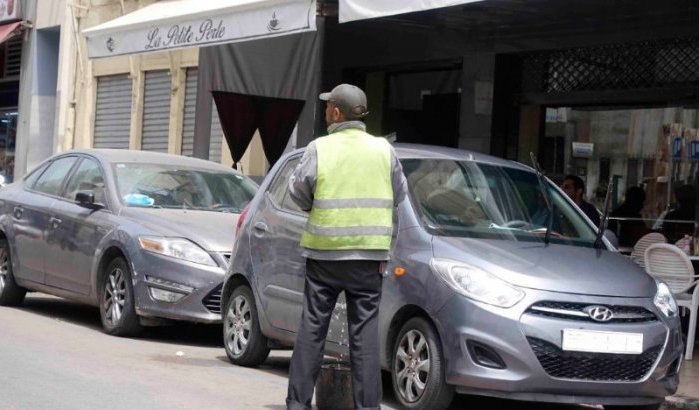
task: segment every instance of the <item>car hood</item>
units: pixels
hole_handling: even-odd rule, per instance
[[[164,236],[177,237],[183,237],[193,241],[206,250],[212,252],[231,252],[235,236],[235,227],[240,214],[197,210],[150,208],[124,208],[122,216],[132,219]]]
[[[605,296],[632,297],[650,297],[656,294],[656,285],[654,279],[639,266],[619,253],[580,247],[554,244],[545,245],[540,243],[464,238],[435,237],[433,243],[433,252],[435,257],[462,261],[485,270],[514,285],[526,288],[557,292]]]

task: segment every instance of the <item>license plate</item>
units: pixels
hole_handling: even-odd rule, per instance
[[[636,333],[613,332],[573,329],[563,329],[562,349],[565,351],[570,351],[623,354],[640,354],[643,350],[643,334]]]

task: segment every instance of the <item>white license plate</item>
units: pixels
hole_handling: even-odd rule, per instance
[[[573,329],[563,329],[562,349],[566,351],[592,352],[599,353],[632,354],[638,354],[643,352],[643,334],[637,333],[614,332]]]

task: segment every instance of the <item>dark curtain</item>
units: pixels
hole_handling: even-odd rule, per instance
[[[264,152],[271,167],[279,159],[287,145],[290,136],[298,120],[304,105],[304,101],[298,100],[290,100],[260,97],[254,97],[258,102],[258,126],[263,145]]]
[[[251,41],[239,42],[200,48],[194,144],[194,156],[207,159],[209,151],[212,95],[220,94],[216,101],[223,128],[234,158],[245,150],[239,147],[249,144],[247,124],[254,118],[261,133],[265,152],[271,164],[278,158],[281,145],[283,150],[293,127],[298,123],[298,146],[304,146],[313,139],[314,127],[320,89],[322,40],[324,31],[324,20],[319,16],[316,21],[317,31],[307,32]],[[233,94],[247,99],[255,108],[251,110],[249,106],[235,98],[220,97],[221,94]],[[238,113],[232,112],[242,107],[244,111]],[[270,99],[264,103],[262,98]]]
[[[254,135],[255,131],[259,129],[265,155],[270,165],[274,164],[283,153],[304,106],[304,101],[300,100],[273,98],[247,95],[218,91],[212,92],[222,128],[234,161],[234,167],[241,159]]]
[[[234,165],[239,162],[253,137],[257,127],[256,110],[253,100],[248,96],[244,96],[232,93],[213,91],[213,96],[222,128],[232,155]]]

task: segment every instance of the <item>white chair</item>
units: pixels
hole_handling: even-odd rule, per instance
[[[656,232],[652,232],[647,234],[640,238],[634,246],[630,256],[630,258],[640,266],[645,268],[645,261],[644,257],[646,249],[651,245],[655,243],[667,243],[667,240],[663,234]]]
[[[699,304],[699,275],[696,275],[690,258],[680,249],[676,245],[655,243],[649,246],[646,250],[644,255],[646,271],[652,276],[666,283],[672,292],[679,306],[689,309],[690,313],[687,337],[685,359],[691,360],[693,352]],[[688,292],[693,286],[693,292]]]

